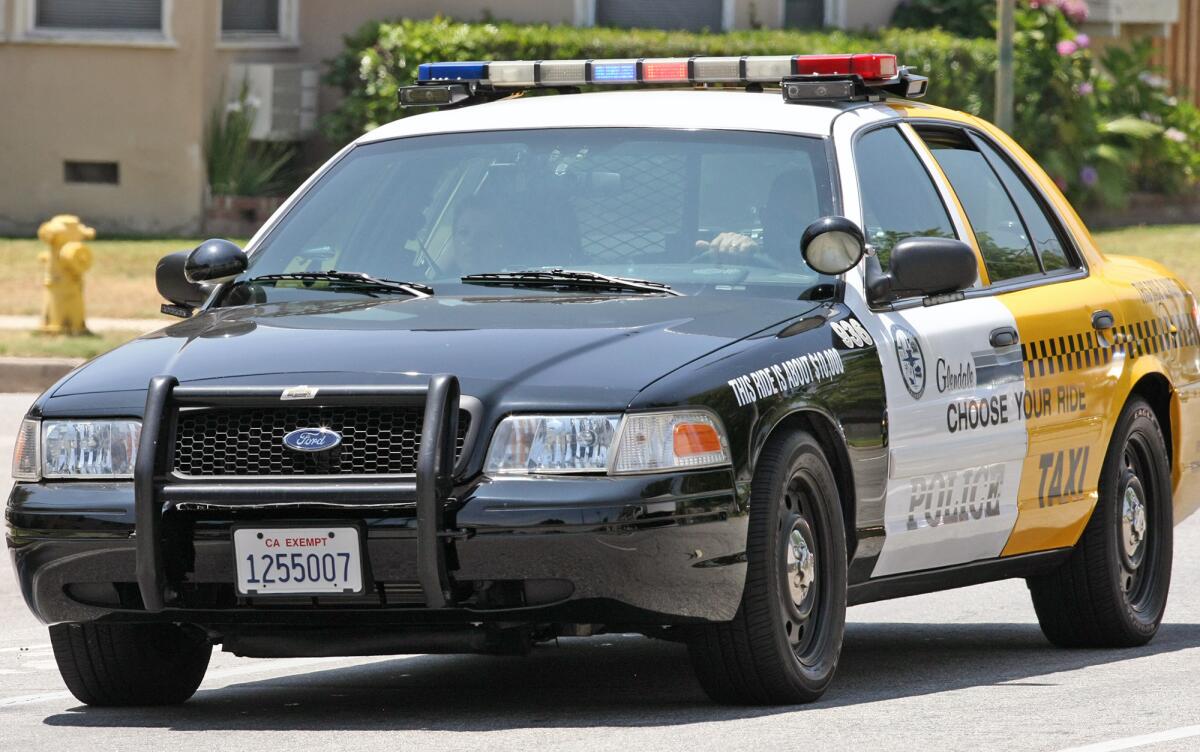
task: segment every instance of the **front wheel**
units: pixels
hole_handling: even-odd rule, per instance
[[[1156,634],[1166,606],[1172,563],[1173,532],[1172,491],[1167,447],[1155,413],[1145,401],[1135,397],[1126,405],[1116,425],[1100,477],[1097,505],[1069,559],[1054,572],[1027,581],[1042,631],[1051,642],[1062,647],[1131,647],[1145,644]]]
[[[845,529],[836,481],[819,443],[808,433],[799,431],[773,438],[763,451],[753,480],[747,550],[747,579],[740,608],[731,622],[700,627],[689,642],[690,657],[699,682],[712,700],[733,704],[780,705],[813,702],[824,693],[835,673],[843,638],[847,597],[847,556]]]
[[[83,703],[95,706],[138,706],[181,704],[192,696],[205,676],[213,647],[204,636],[173,624],[121,624],[65,623],[50,627],[51,643],[60,673],[71,693]]]

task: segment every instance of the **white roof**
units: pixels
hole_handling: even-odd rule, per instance
[[[359,144],[405,136],[469,131],[569,127],[652,127],[764,131],[829,136],[834,118],[853,104],[818,105],[785,104],[778,89],[755,93],[728,89],[694,90],[649,89],[507,98],[494,102],[411,116],[382,126],[360,137]]]

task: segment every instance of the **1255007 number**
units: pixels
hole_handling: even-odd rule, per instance
[[[351,555],[347,552],[318,554],[308,553],[248,554],[245,558],[249,568],[249,577],[244,581],[249,584],[304,583],[348,583],[350,578]],[[262,574],[258,575],[260,565]]]

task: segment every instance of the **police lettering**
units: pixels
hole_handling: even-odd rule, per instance
[[[947,426],[951,433],[1009,423],[1007,395],[1000,394],[985,398],[973,398],[954,401],[949,406],[947,412]]]
[[[911,482],[910,508],[907,521],[908,530],[952,524],[998,516],[1000,512],[1000,500],[1003,487],[1005,466],[1001,464],[985,466],[915,478]]]

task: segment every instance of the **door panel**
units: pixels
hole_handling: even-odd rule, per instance
[[[1111,306],[1106,286],[1094,277],[1051,284],[1001,295],[999,299],[1013,313],[1020,335],[1026,386],[1020,413],[1028,438],[1029,451],[1021,478],[1018,521],[1003,554],[1010,555],[1074,545],[1096,501],[1099,475],[1106,449],[1106,422],[1122,406],[1113,402],[1125,355],[1113,348],[1107,333],[1093,329],[1091,322],[1093,312]]]
[[[880,344],[887,395],[891,463],[885,509],[885,540],[873,577],[951,565],[1000,556],[1017,518],[1017,501],[1028,438],[1014,395],[1025,388],[1020,346],[994,348],[989,341],[994,329],[1017,326],[1010,310],[994,298],[977,298],[938,305],[876,314],[872,334]]]

